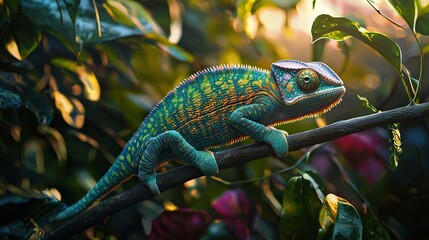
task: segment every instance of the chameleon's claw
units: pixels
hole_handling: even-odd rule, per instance
[[[274,128],[276,127],[270,126],[268,128],[275,131],[279,131],[283,133],[286,137],[289,136],[288,132],[283,130],[278,129]]]
[[[160,195],[160,191],[157,184],[156,178],[156,174],[154,173],[153,175],[147,176],[140,176],[140,173],[139,176],[140,180],[149,188],[153,195],[158,196],[156,195]]]
[[[215,158],[213,152],[205,150],[206,151],[197,151],[196,153],[197,155],[195,159],[198,159],[191,165],[193,165],[199,168],[204,175],[208,176],[212,176],[218,173],[219,169]]]
[[[285,131],[276,129],[272,127],[270,127],[270,131],[265,140],[273,149],[278,157],[286,157],[288,153],[288,144],[287,139],[288,133]]]

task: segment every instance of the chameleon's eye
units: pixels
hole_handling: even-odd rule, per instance
[[[304,69],[300,71],[297,76],[297,80],[296,80],[299,87],[302,91],[307,92],[315,90],[319,87],[320,83],[320,79],[318,75],[314,70],[310,69]]]

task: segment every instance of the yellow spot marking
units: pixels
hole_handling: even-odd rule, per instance
[[[176,107],[177,107],[178,103],[178,102],[177,98],[173,98],[172,101],[173,106]]]
[[[168,117],[166,118],[167,124],[169,124],[172,128],[176,128],[176,125],[172,118]]]
[[[228,85],[227,83],[223,83],[223,85],[221,85],[221,89],[224,91],[226,91],[229,87],[229,85],[230,87],[232,83],[233,85],[232,80],[228,80]]]
[[[291,92],[293,90],[294,86],[292,82],[289,82],[286,87],[287,92]]]
[[[192,93],[196,90],[195,89],[193,86],[189,86],[188,89],[188,94],[191,93]]]
[[[207,95],[211,93],[212,89],[212,87],[208,77],[206,76],[204,76],[204,78],[201,84],[201,88],[204,94]]]
[[[179,116],[181,116],[181,118],[184,118],[185,116],[184,108],[183,104],[181,104],[178,106]]]
[[[121,169],[125,171],[126,169],[125,165],[122,163],[121,164]]]
[[[257,87],[262,88],[263,83],[261,79],[257,80],[255,80],[251,83],[254,85],[259,86]]]
[[[201,106],[201,94],[198,92],[194,92],[192,96],[192,102],[194,103],[195,107],[199,109]]]
[[[238,84],[242,86],[244,86],[248,84],[249,80],[245,79],[240,79],[239,81],[238,79]]]
[[[222,86],[220,85],[224,84],[224,77],[223,76],[221,77],[216,81],[215,80],[215,85],[218,86]]]

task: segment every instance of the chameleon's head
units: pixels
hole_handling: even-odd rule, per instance
[[[346,90],[342,81],[334,71],[325,64],[320,62],[312,62],[306,63],[294,60],[282,60],[272,64],[271,73],[274,78],[282,99],[286,105],[294,110],[294,116],[290,116],[292,120],[299,118],[318,115],[327,111],[339,103]]]

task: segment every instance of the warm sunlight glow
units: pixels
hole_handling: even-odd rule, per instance
[[[379,76],[375,74],[368,74],[364,76],[362,80],[363,80],[364,85],[370,89],[375,90],[379,88],[381,84],[381,80]]]
[[[258,21],[256,16],[254,15],[250,15],[252,16],[248,16],[245,23],[245,30],[246,34],[250,39],[254,39],[255,38],[258,31],[259,22]]]
[[[174,203],[169,201],[165,201],[164,204],[164,206],[165,210],[170,211],[174,211],[178,209],[178,208]]]
[[[297,5],[297,14],[290,17],[290,25],[295,29],[299,29],[309,34],[313,22],[315,18],[321,14],[328,14],[334,16],[338,15],[342,11],[339,9],[340,5],[333,4],[331,1],[317,1],[314,9],[312,8],[313,2],[312,0],[302,0]]]
[[[285,11],[279,8],[269,6],[271,7],[265,7],[259,10],[257,14],[262,25],[270,32],[281,32],[283,29],[285,25],[286,19],[286,15]]]

